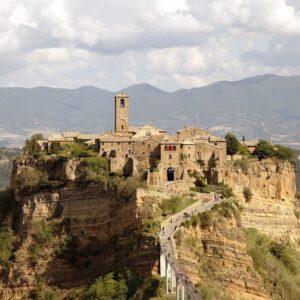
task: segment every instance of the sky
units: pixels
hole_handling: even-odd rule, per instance
[[[112,91],[116,91],[130,85],[146,82],[168,91],[184,88],[200,87],[221,80],[238,80],[246,77],[270,73],[281,75],[300,75],[300,0],[105,0],[0,0],[0,86],[20,86],[24,87],[47,86],[69,88],[75,88],[86,85],[92,85]]]

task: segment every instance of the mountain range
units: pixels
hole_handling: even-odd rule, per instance
[[[300,146],[300,76],[292,76],[286,77],[268,74],[266,75],[247,78],[239,81],[221,81],[204,87],[188,89],[181,89],[174,92],[167,92],[145,83],[130,86],[121,90],[130,96],[130,125],[137,125],[150,123],[174,133],[182,126],[197,126],[209,129],[216,134],[221,136],[230,131],[234,133],[241,138],[244,134],[247,139],[265,138],[280,143],[290,144],[296,147]],[[0,88],[0,146],[20,146],[25,138],[36,132],[41,132],[45,134],[67,130],[77,130],[83,132],[101,132],[113,129],[114,95],[121,91],[110,91],[91,86],[86,86],[75,89],[66,89],[45,87],[27,88],[14,87],[10,88]]]

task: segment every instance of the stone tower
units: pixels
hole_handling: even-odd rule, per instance
[[[129,98],[126,94],[122,93],[121,93],[115,96],[115,132],[118,133],[128,133],[129,129],[128,118],[128,106]]]

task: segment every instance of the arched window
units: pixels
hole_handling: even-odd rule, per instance
[[[167,151],[168,151],[168,147],[169,146],[165,145],[164,150]]]
[[[176,146],[173,146],[173,151],[176,151]]]
[[[123,108],[125,107],[125,101],[126,100],[122,99],[120,101],[120,107]]]
[[[172,147],[173,149],[172,145],[169,145],[168,150],[171,151],[172,151]]]

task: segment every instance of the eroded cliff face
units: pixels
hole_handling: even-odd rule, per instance
[[[269,294],[265,291],[261,277],[256,272],[254,268],[252,259],[247,253],[245,240],[243,232],[233,217],[228,220],[218,217],[219,224],[212,225],[209,229],[201,229],[200,226],[182,229],[182,239],[180,243],[177,242],[177,254],[182,266],[192,280],[194,284],[200,285],[202,294],[206,293],[214,295],[218,299],[225,298],[230,295],[230,299],[261,300],[270,299]]]
[[[299,226],[299,221],[295,213],[297,209],[295,196],[296,190],[296,180],[294,167],[288,162],[280,161],[266,160],[258,162],[250,162],[248,166],[242,170],[241,168],[232,166],[219,172],[219,179],[230,186],[241,201],[244,208],[242,214],[242,223],[244,227],[253,227],[270,236],[282,239],[288,239],[292,241],[298,241],[300,237]],[[245,201],[243,191],[245,187],[249,188],[253,195],[249,202]]]
[[[80,163],[74,159],[55,164],[48,162],[44,164],[33,160],[17,162],[14,166],[11,185],[13,189],[17,189],[16,178],[23,168],[32,166],[46,172],[51,180],[64,182],[63,186],[52,190],[42,190],[27,196],[17,196],[17,201],[21,202],[21,215],[19,227],[20,243],[13,263],[0,285],[1,299],[19,299],[35,287],[38,278],[42,278],[47,284],[63,288],[72,288],[77,286],[89,284],[101,275],[127,267],[143,275],[157,274],[159,250],[156,238],[140,234],[143,225],[141,217],[143,212],[137,192],[126,198],[119,197],[113,191],[105,192],[96,184],[81,186],[76,181],[79,171]],[[32,261],[33,236],[31,228],[32,224],[41,221],[50,222],[56,233],[51,241],[39,253],[38,258]],[[68,250],[68,243],[72,244]]]

